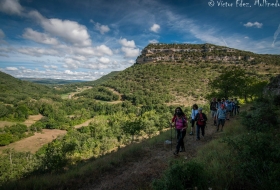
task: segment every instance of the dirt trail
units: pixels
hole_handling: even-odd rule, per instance
[[[76,125],[73,127],[77,129],[85,126],[88,126],[90,123],[91,122],[95,119],[92,118],[88,120],[81,124],[77,125]]]
[[[164,145],[164,142],[151,147],[146,149],[144,154],[140,155],[137,161],[131,161],[125,164],[125,166],[117,167],[112,171],[104,173],[99,179],[89,179],[90,175],[86,181],[95,181],[93,182],[84,184],[83,187],[79,188],[81,190],[120,190],[143,189],[151,189],[150,185],[153,180],[159,177],[162,173],[168,166],[169,160],[173,159],[178,157],[172,155],[175,149],[176,143],[173,143],[171,152],[171,145]],[[221,132],[216,133],[216,126],[213,125],[213,121],[210,117],[206,130],[204,139],[197,141],[195,136],[190,136],[188,132],[184,140],[185,144],[186,152],[180,152],[179,157],[183,157],[185,159],[189,159],[195,156],[199,147],[204,145],[213,139],[218,137]],[[172,142],[176,142],[175,137]],[[187,130],[190,131],[190,126]]]

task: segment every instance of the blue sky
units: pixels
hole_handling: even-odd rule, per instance
[[[26,77],[83,80],[95,80],[112,71],[120,71],[134,64],[142,49],[150,43],[189,43],[193,44],[210,43],[263,54],[280,54],[280,48],[280,1],[276,0],[230,0],[226,1],[200,0],[46,0],[0,0],[0,70],[15,77]]]

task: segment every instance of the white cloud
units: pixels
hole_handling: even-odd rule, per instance
[[[113,55],[113,53],[111,49],[105,45],[99,45],[101,46],[93,47],[67,47],[61,46],[61,49],[63,49],[69,53],[69,54],[74,55],[75,55],[73,58],[80,61],[87,61],[85,60],[89,57],[97,56],[100,57],[106,55]]]
[[[16,71],[19,70],[15,67],[6,67],[6,70],[11,71]]]
[[[30,28],[26,28],[24,33],[23,36],[24,38],[35,41],[36,42],[46,44],[53,45],[57,45],[58,43],[57,39],[53,38],[46,34],[35,31],[34,30]]]
[[[107,65],[95,63],[89,63],[85,65],[85,68],[88,69],[95,69],[99,70],[102,69],[106,69],[110,67]]]
[[[81,62],[74,60],[70,58],[66,58],[64,61],[65,63],[64,67],[66,68],[75,69],[79,68],[81,66]]]
[[[150,28],[150,31],[157,33],[158,33],[159,29],[160,29],[160,25],[156,24],[152,24],[154,25]]]
[[[128,63],[130,64],[134,64],[135,62],[135,60],[129,60]]]
[[[275,31],[274,35],[274,39],[272,45],[273,48],[275,45],[276,40],[278,36],[280,33],[280,23],[278,27],[279,28]]]
[[[158,40],[152,39],[154,40],[150,40],[149,43],[158,43]]]
[[[110,59],[103,57],[102,57],[98,59],[99,62],[105,64],[109,64],[110,63]]]
[[[59,54],[60,53],[56,50],[52,49],[34,48],[19,48],[17,51],[20,53],[29,55],[38,57],[46,55],[53,55],[58,56]]]
[[[90,46],[91,42],[90,37],[85,26],[81,25],[76,22],[68,20],[52,19],[46,19],[41,23],[43,28],[48,32],[54,35],[56,35],[66,40],[66,41],[78,46]]]
[[[0,39],[3,39],[5,36],[5,34],[1,28],[0,30]]]
[[[78,55],[76,56],[74,56],[73,59],[80,61],[86,61],[86,57]]]
[[[59,67],[55,65],[50,65],[50,68],[55,69],[57,69]]]
[[[102,46],[97,46],[96,49],[97,54],[95,55],[100,55],[101,56],[105,54],[108,55],[113,55],[113,53],[111,49],[105,45],[100,45]]]
[[[53,69],[57,69],[59,67],[55,65],[44,65],[43,67],[47,69],[50,69],[48,68]]]
[[[91,40],[87,30],[86,26],[80,24],[74,21],[57,19],[56,18],[48,19],[43,16],[37,11],[30,11],[28,15],[30,17],[36,20],[42,26],[44,30],[51,34],[55,36],[57,36],[63,39],[68,43],[70,43],[76,46],[90,46],[91,44]]]
[[[262,28],[263,24],[258,22],[253,22],[255,23],[249,22],[243,25],[246,27],[251,27]]]
[[[128,40],[124,38],[125,39],[120,39],[119,42],[122,46],[131,48],[135,48],[136,47],[135,44],[134,40],[128,41]]]
[[[125,39],[120,39],[119,42],[122,46],[121,51],[125,53],[125,57],[134,57],[138,56],[140,52],[139,48],[136,48],[136,46],[134,40],[128,41],[128,40],[124,38]]]
[[[125,57],[135,57],[139,55],[140,53],[140,51],[138,47],[137,49],[126,47],[122,47],[121,50],[125,53]]]
[[[1,0],[0,3],[0,11],[8,14],[12,14],[21,15],[23,10],[23,7],[19,4],[19,0]]]
[[[101,25],[100,23],[96,23],[95,25],[95,29],[97,30],[102,34],[104,34],[110,31],[110,28],[106,25]]]

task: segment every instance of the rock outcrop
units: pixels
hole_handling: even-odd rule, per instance
[[[247,61],[251,61],[255,58],[245,53],[242,51],[226,47],[209,44],[168,44],[158,43],[156,44],[150,44],[142,50],[141,55],[136,59],[136,63],[160,62],[162,61],[167,62],[172,61],[172,62],[195,61],[207,61],[216,62],[220,61],[225,62],[237,62],[242,60]],[[251,51],[250,54],[254,54]]]

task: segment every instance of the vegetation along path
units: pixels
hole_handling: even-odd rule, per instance
[[[221,132],[216,132],[216,126],[213,125],[213,120],[209,117],[207,126],[205,130],[205,138],[197,141],[195,136],[191,136],[187,134],[185,138],[185,142],[186,152],[180,152],[178,157],[173,155],[173,151],[175,150],[176,140],[173,131],[173,135],[172,152],[170,145],[164,145],[164,143],[159,143],[154,146],[146,148],[144,152],[140,155],[138,155],[135,159],[131,159],[126,163],[120,167],[116,167],[112,170],[102,174],[101,176],[92,180],[93,176],[86,176],[86,178],[80,181],[79,188],[77,189],[86,190],[113,190],[120,189],[124,190],[139,189],[151,189],[151,184],[153,180],[159,178],[168,165],[170,160],[179,158],[183,158],[187,160],[191,158],[196,156],[198,148],[204,145],[217,137],[223,133]],[[231,118],[231,120],[226,122],[225,127],[226,128],[235,118]],[[188,133],[190,129],[188,126]]]

